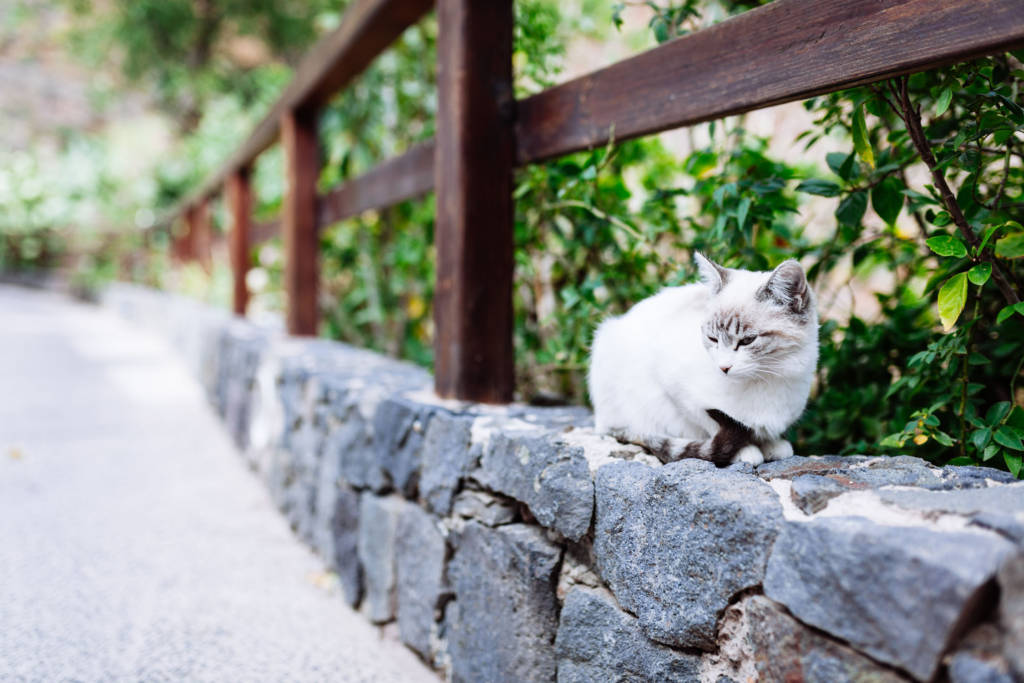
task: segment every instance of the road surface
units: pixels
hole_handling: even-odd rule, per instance
[[[0,681],[438,681],[437,677],[391,635],[384,635],[346,605],[320,562],[292,535],[257,478],[249,472],[194,381],[173,351],[162,341],[103,310],[44,292],[0,286]]]

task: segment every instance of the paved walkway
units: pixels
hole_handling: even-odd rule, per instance
[[[414,655],[392,638],[386,637],[343,603],[318,560],[295,540],[258,481],[245,466],[186,370],[166,344],[104,311],[47,294],[0,286],[0,681],[437,681]]]

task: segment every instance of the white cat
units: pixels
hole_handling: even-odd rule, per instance
[[[791,259],[770,272],[725,269],[696,253],[702,282],[668,288],[634,306],[624,315],[605,320],[594,333],[588,383],[598,430],[646,447],[665,462],[693,456],[722,464],[739,460],[756,464],[793,455],[792,445],[779,437],[801,415],[808,397],[818,356],[818,324],[814,298],[800,264]]]

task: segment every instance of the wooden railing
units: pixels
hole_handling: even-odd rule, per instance
[[[508,402],[513,394],[512,301],[513,253],[513,168],[587,148],[731,115],[1024,46],[1024,3],[1020,0],[779,0],[525,99],[513,99],[512,70],[513,0],[437,0],[438,107],[435,138],[318,197],[315,189],[319,171],[317,123],[319,109],[435,4],[427,0],[354,0],[338,29],[313,47],[278,102],[225,165],[172,212],[187,219],[181,253],[200,259],[209,240],[208,200],[226,186],[229,199],[235,312],[244,314],[248,295],[244,283],[253,241],[251,171],[254,159],[278,139],[285,148],[288,183],[280,225],[284,238],[288,331],[303,336],[317,333],[318,229],[338,220],[436,191],[435,383],[439,396],[490,402]]]

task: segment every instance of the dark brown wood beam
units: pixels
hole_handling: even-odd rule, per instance
[[[251,173],[249,167],[243,167],[228,177],[227,188],[228,206],[231,216],[230,239],[230,249],[233,284],[233,310],[236,315],[245,316],[249,295],[246,280],[250,267],[250,239],[252,228],[252,192],[250,179]]]
[[[435,161],[437,278],[434,301],[435,337],[435,387],[439,396],[498,403],[511,401],[514,383],[512,335],[513,217],[512,191],[515,156],[514,109],[511,60],[513,27],[512,0],[438,0],[438,105]]]
[[[419,197],[429,193],[434,188],[434,171],[435,143],[431,140],[412,147],[405,153],[382,163],[365,173],[339,186],[320,198],[318,205],[319,225],[321,229],[338,221],[358,215],[366,210],[386,208],[402,201]]]
[[[317,129],[318,117],[315,110],[301,110],[287,113],[281,119],[282,142],[284,147],[287,182],[282,213],[284,244],[284,282],[287,300],[286,307],[286,327],[291,335],[316,336],[318,327],[319,251],[316,209],[317,200],[316,189],[320,168]]]
[[[1019,0],[778,0],[538,94],[518,103],[517,154],[520,165],[606,144],[611,137],[619,141],[795,100],[1024,46],[1024,4]]]

